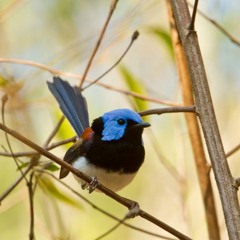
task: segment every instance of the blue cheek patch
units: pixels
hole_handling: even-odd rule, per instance
[[[126,125],[119,125],[116,121],[112,120],[113,121],[108,121],[104,123],[104,129],[102,133],[103,137],[102,138],[103,141],[107,141],[118,140],[122,138],[124,134],[126,127]]]

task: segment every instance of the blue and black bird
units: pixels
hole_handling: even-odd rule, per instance
[[[86,101],[82,95],[78,87],[73,87],[67,82],[58,77],[53,77],[53,83],[48,82],[48,87],[56,99],[62,111],[72,126],[76,133],[78,138],[76,142],[69,148],[65,155],[63,160],[67,162],[77,169],[91,177],[97,179],[99,182],[113,191],[118,191],[130,183],[133,179],[138,171],[144,160],[145,152],[142,139],[143,128],[151,126],[142,120],[139,114],[129,109],[119,109],[108,112],[93,121],[91,127],[89,124],[89,119]],[[62,167],[60,171],[60,178],[64,178],[68,175],[69,171]],[[83,188],[89,186],[82,180],[77,178]]]

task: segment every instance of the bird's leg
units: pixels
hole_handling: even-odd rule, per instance
[[[96,188],[99,184],[99,182],[97,178],[98,177],[93,176],[95,177],[91,177],[91,179],[92,179],[90,183],[85,183],[81,185],[81,187],[84,191],[86,189],[90,192],[88,193],[92,193]]]
[[[97,178],[98,177],[93,176],[95,177],[91,177],[91,179],[92,179],[90,183],[86,183],[86,182],[81,185],[81,187],[84,191],[86,189],[90,192],[88,193],[92,193],[99,184],[99,182]]]

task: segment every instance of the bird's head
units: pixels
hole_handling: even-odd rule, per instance
[[[137,132],[140,137],[143,131],[143,128],[148,127],[151,125],[147,122],[143,122],[143,121],[139,114],[129,109],[118,109],[106,113],[101,117],[94,120],[92,126],[93,131],[98,134],[99,134],[103,137],[100,138],[104,141],[108,141],[119,140],[125,136],[127,135],[125,134],[134,133],[131,135],[135,135],[133,134]]]

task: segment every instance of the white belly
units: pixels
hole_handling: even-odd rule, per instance
[[[101,168],[96,167],[88,162],[85,157],[81,157],[72,163],[73,167],[84,173],[90,177],[96,177],[99,182],[103,185],[115,192],[118,191],[123,188],[127,185],[132,181],[136,174],[136,173],[129,174],[112,172],[108,172]],[[75,179],[82,185],[84,185],[85,181],[79,178],[74,175]]]

